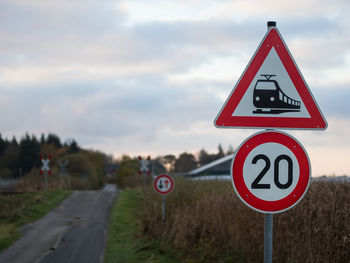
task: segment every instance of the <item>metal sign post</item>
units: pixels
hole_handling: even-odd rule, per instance
[[[48,189],[48,175],[46,171],[44,172],[44,176],[45,180],[44,178],[45,182],[45,191],[49,190]]]
[[[162,195],[162,221],[165,221],[165,217],[166,215],[165,211],[166,207],[166,195]]]
[[[162,195],[162,221],[165,221],[166,213],[166,195],[172,191],[174,187],[174,183],[172,178],[170,176],[166,175],[163,174],[156,177],[156,178],[153,185],[154,187],[154,189],[157,193]]]
[[[137,172],[141,175],[144,175],[144,181],[143,179],[144,185],[145,188],[147,185],[147,179],[146,175],[151,175],[151,173],[148,166],[150,161],[150,156],[147,157],[147,159],[142,159],[142,158],[140,155],[138,158],[140,162],[141,166],[139,172]]]
[[[272,263],[272,259],[273,243],[273,214],[265,214],[264,217],[264,263]]]
[[[64,180],[65,175],[67,178],[67,180],[69,188],[71,188],[70,178],[68,173],[67,173],[65,169],[69,162],[69,160],[67,160],[63,163],[62,164],[61,160],[58,160],[59,165],[60,167],[60,171],[59,175],[61,179],[60,188],[63,188]]]

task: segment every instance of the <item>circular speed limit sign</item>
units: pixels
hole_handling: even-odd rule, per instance
[[[164,174],[156,177],[154,181],[154,185],[153,185],[156,192],[162,195],[165,195],[171,192],[174,186],[174,184],[173,179],[169,176]]]
[[[251,208],[263,213],[277,213],[285,211],[297,204],[304,196],[309,186],[311,170],[309,159],[306,152],[300,143],[290,135],[279,131],[264,131],[255,134],[246,139],[239,147],[232,162],[231,171],[233,187],[235,191],[243,202]]]

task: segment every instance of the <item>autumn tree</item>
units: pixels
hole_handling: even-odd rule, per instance
[[[118,186],[122,188],[125,187],[126,183],[130,177],[138,176],[138,172],[140,168],[140,163],[137,159],[133,159],[131,158],[127,155],[123,155],[120,161],[119,162],[119,166],[117,172],[117,178],[116,182]]]

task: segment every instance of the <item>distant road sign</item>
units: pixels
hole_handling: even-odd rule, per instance
[[[255,134],[246,139],[239,147],[232,162],[231,171],[233,187],[235,191],[243,202],[251,208],[263,213],[277,213],[285,211],[297,204],[303,197],[307,191],[310,182],[311,166],[306,152],[300,143],[288,134],[278,131],[264,131]]]
[[[48,156],[48,158],[44,158],[44,157],[40,155],[40,158],[43,166],[42,167],[40,171],[40,174],[42,174],[46,171],[49,174],[51,174],[51,170],[49,166],[49,163],[51,159],[51,155]]]
[[[150,175],[150,171],[148,167],[149,162],[150,160],[150,156],[147,157],[147,159],[142,159],[142,158],[140,155],[138,158],[141,164],[141,169],[140,167],[139,174],[147,173],[145,174]]]
[[[309,89],[284,41],[278,30],[275,26],[271,26],[265,36],[239,80],[216,118],[214,123],[217,128],[269,128],[292,129],[327,129],[327,123]]]
[[[164,174],[156,177],[154,181],[154,188],[156,192],[162,195],[165,195],[169,193],[173,190],[174,184],[173,179],[169,176]]]

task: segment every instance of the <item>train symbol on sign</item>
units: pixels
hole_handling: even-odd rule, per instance
[[[270,74],[260,74],[266,79],[258,79],[254,87],[253,96],[253,104],[257,109],[252,113],[257,114],[278,114],[288,112],[300,112],[300,101],[295,100],[287,96],[281,89],[277,81],[271,78],[277,76]]]

